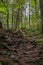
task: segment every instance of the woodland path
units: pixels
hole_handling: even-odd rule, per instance
[[[24,36],[22,32],[21,31],[13,33],[11,31],[7,31],[3,30],[5,31],[0,30],[0,62],[2,62],[2,65],[43,65],[42,61],[43,63],[43,44],[37,44],[37,43],[34,38],[32,39],[33,38],[29,39],[25,37]]]

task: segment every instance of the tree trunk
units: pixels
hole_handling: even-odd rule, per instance
[[[42,27],[42,35],[43,33],[43,0],[40,0],[40,8],[41,16],[41,20],[42,22],[41,21]]]
[[[15,31],[19,29],[19,15],[20,9],[18,9],[17,12],[16,22]]]
[[[30,24],[30,0],[29,3],[29,29],[31,27]]]
[[[2,28],[2,23],[0,21],[0,28]]]
[[[14,9],[12,7],[12,31],[13,29],[14,24],[13,26],[14,23]]]
[[[9,10],[7,8],[7,29],[9,29]]]

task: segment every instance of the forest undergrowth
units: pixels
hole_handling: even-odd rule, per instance
[[[21,30],[17,32],[13,32],[5,30],[0,29],[0,64],[3,65],[43,65],[43,44],[37,44],[36,38],[34,37],[26,37],[23,31],[21,31]],[[38,37],[37,36],[37,38],[38,38]]]

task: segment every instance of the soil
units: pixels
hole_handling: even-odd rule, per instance
[[[43,65],[43,44],[37,44],[37,43],[33,38],[32,40],[25,37],[25,36],[21,31],[15,32],[7,31],[3,30],[5,31],[1,30],[0,31],[0,62],[2,62],[2,65]]]

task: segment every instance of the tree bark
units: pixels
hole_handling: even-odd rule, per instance
[[[7,29],[9,29],[9,10],[7,8]]]
[[[42,27],[42,35],[43,33],[43,0],[40,0],[40,8],[41,16],[41,20],[42,22],[41,21]]]
[[[0,21],[0,28],[2,28],[2,23]]]

